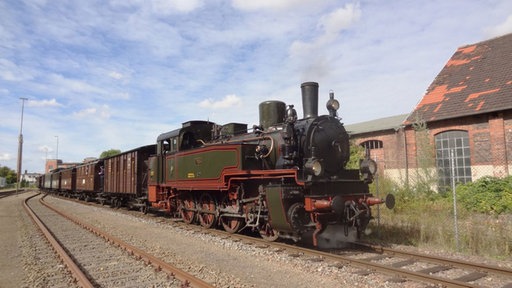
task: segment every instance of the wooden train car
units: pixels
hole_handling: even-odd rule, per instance
[[[42,180],[40,181],[41,185],[40,188],[43,190],[47,191],[51,189],[52,187],[52,180],[51,182],[52,177],[52,173],[46,173],[41,176]]]
[[[50,187],[49,189],[53,191],[58,191],[60,190],[61,180],[61,174],[58,172],[61,170],[55,170],[52,172],[50,172]]]
[[[147,145],[107,158],[103,160],[104,169],[102,198],[108,199],[116,206],[128,205],[129,206],[145,206],[145,200],[147,197],[147,170],[148,172],[147,160],[149,156],[155,153],[156,145]]]
[[[103,166],[103,160],[101,159],[84,163],[76,166],[76,191],[80,194],[82,198],[86,200],[90,200],[97,197],[97,193],[101,193],[102,189],[102,183],[104,171]]]
[[[58,173],[60,177],[60,185],[58,189],[60,193],[74,193],[76,189],[76,171],[75,167],[70,167],[72,168],[65,168],[56,173]]]

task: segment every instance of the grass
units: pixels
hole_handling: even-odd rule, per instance
[[[434,199],[418,198],[403,204],[398,204],[396,209],[392,210],[380,208],[380,226],[377,228],[377,221],[373,221],[370,228],[375,232],[366,238],[368,240],[382,241],[391,244],[411,245],[421,248],[428,248],[441,249],[447,251],[457,251],[453,210],[453,204],[451,198],[438,197]],[[502,260],[512,259],[512,214],[490,215],[470,213],[460,208],[457,211],[459,252],[470,255],[490,257]],[[374,209],[374,216],[377,216],[376,209]],[[397,197],[397,204],[401,198]]]

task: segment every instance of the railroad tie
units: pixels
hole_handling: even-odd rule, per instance
[[[487,273],[479,272],[475,271],[453,280],[464,282],[469,282],[477,280],[486,276],[487,276]]]
[[[362,260],[367,261],[376,261],[388,258],[391,256],[383,255],[378,255],[376,256],[372,256],[367,258],[363,258]]]
[[[400,268],[402,267],[411,265],[417,262],[416,260],[412,259],[407,259],[409,260],[405,260],[393,263],[391,266],[395,268]]]
[[[443,266],[434,266],[432,267],[417,271],[417,272],[425,274],[432,274],[447,270],[452,269],[451,267]]]

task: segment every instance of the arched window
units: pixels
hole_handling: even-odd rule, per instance
[[[467,131],[460,131],[449,131],[440,133],[435,136],[436,158],[436,163],[439,179],[440,190],[450,189],[452,186],[452,180],[455,180],[455,183],[464,183],[471,182],[471,167],[470,156],[469,137]],[[452,171],[454,172],[452,176]]]
[[[383,148],[383,142],[379,140],[368,140],[366,141],[361,143],[360,146],[361,146],[368,150],[375,149],[379,149]]]

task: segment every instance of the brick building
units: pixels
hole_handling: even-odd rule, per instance
[[[465,183],[488,175],[500,177],[508,176],[512,170],[512,33],[496,38],[458,48],[431,84],[424,95],[411,113],[347,126],[352,139],[355,143],[369,148],[372,157],[377,159],[381,175],[400,181],[411,183],[424,176],[434,176],[439,188],[449,186],[454,179],[457,183]]]
[[[66,163],[59,159],[47,159],[45,165],[45,173],[47,173],[53,170],[60,168],[66,168],[78,165],[79,163],[72,162]]]

